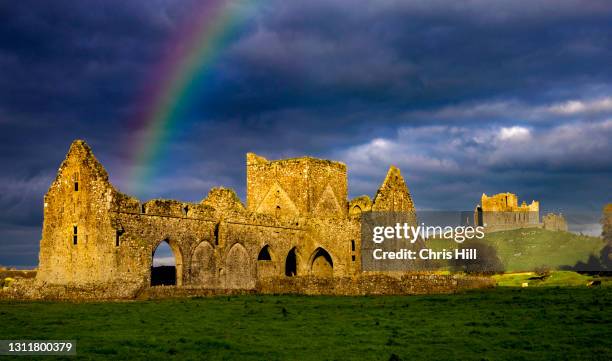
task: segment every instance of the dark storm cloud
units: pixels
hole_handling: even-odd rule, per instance
[[[199,201],[213,185],[232,186],[244,199],[244,152],[254,151],[271,158],[305,155],[339,158],[348,163],[351,194],[374,193],[390,162],[401,166],[419,208],[471,209],[482,192],[514,191],[523,199],[540,199],[548,209],[600,209],[603,201],[611,196],[610,123],[612,116],[612,43],[612,4],[608,1],[376,1],[316,0],[236,2],[236,6],[250,9],[248,19],[238,27],[214,64],[192,85],[196,89],[153,177],[140,192],[147,198],[160,196]],[[182,40],[175,35],[189,20],[195,1],[160,0],[136,1],[60,1],[13,1],[0,3],[0,165],[5,171],[0,179],[1,264],[35,265],[42,212],[42,198],[72,139],[85,138],[110,173],[112,181],[123,189],[122,169],[134,127],[128,122],[140,110],[138,101],[150,86],[157,64]]]

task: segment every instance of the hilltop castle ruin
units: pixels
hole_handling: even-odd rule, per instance
[[[542,228],[555,231],[559,230],[563,231],[567,231],[567,224],[564,217],[560,214],[549,213],[543,217],[543,221],[540,223],[540,215],[539,202],[534,200],[528,205],[524,200],[520,206],[518,203],[518,197],[512,193],[507,192],[489,196],[483,193],[481,199],[481,203],[476,206],[474,216],[475,224],[479,226],[484,226],[486,231],[490,232],[523,228]]]

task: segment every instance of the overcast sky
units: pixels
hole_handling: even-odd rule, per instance
[[[36,265],[42,219],[42,200],[72,140],[86,139],[120,190],[133,192],[143,200],[160,197],[199,202],[212,186],[231,186],[245,200],[245,152],[252,151],[272,159],[304,155],[341,160],[349,167],[349,195],[374,194],[391,163],[401,168],[418,209],[472,210],[482,193],[515,192],[521,200],[540,200],[543,209],[567,212],[600,211],[612,196],[612,2],[603,0],[497,1],[344,1],[340,0],[258,1],[203,73],[206,79],[192,82],[194,91],[151,176],[137,189],[129,189],[123,170],[133,146],[129,143],[140,130],[129,120],[143,110],[141,100],[173,41],[180,48],[180,30],[194,15],[193,1],[175,0],[34,1],[16,0],[0,2],[0,167],[0,264]]]

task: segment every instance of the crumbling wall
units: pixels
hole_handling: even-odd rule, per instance
[[[109,183],[107,173],[97,160],[85,142],[79,140],[72,143],[70,149],[44,199],[44,217],[37,278],[42,281],[50,283],[73,283],[104,282],[111,279],[115,261],[113,256],[114,232],[110,223],[109,210],[114,198],[120,196]]]
[[[263,213],[281,217],[347,217],[347,189],[346,166],[341,163],[307,157],[271,161],[251,153],[247,153],[247,209],[252,212]]]
[[[372,211],[378,212],[383,211],[406,212],[414,213],[415,210],[413,202],[407,186],[401,172],[398,168],[391,166],[381,186],[378,190],[373,202]]]
[[[548,213],[543,218],[543,228],[547,230],[556,231],[568,231],[568,226],[566,220],[562,214]]]
[[[353,199],[349,203],[349,217],[360,217],[362,213],[366,212],[370,212],[372,209],[372,202],[369,196],[363,195]]]

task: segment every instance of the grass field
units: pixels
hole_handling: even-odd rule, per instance
[[[558,270],[561,266],[574,266],[578,261],[586,262],[591,255],[598,257],[605,243],[601,238],[581,235],[568,232],[552,231],[536,228],[526,228],[513,230],[488,233],[482,242],[494,246],[506,272],[514,272],[531,271],[538,267],[545,266]],[[457,244],[453,241],[437,239],[427,240],[427,245],[436,250],[456,248]]]
[[[498,286],[509,287],[520,287],[525,283],[527,283],[528,287],[557,287],[562,286],[585,287],[590,281],[599,280],[602,284],[602,286],[612,287],[612,277],[601,277],[585,275],[569,271],[553,271],[543,279],[537,279],[537,275],[533,272],[514,273],[508,274],[494,275],[493,278],[496,282]]]
[[[112,360],[146,359],[150,360],[181,359],[325,360],[330,359],[387,360],[609,360],[612,353],[612,287],[582,288],[547,287],[519,289],[502,287],[453,295],[363,297],[254,296],[222,297],[153,301],[95,303],[0,303],[0,339],[76,339],[79,359]]]
[[[568,232],[557,232],[534,228],[490,233],[486,238],[488,243],[493,245],[498,251],[498,255],[506,267],[506,272],[530,270],[539,266],[546,266],[557,269],[561,266],[573,266],[579,261],[586,262],[590,255],[598,256],[605,243],[601,238],[579,235]]]

